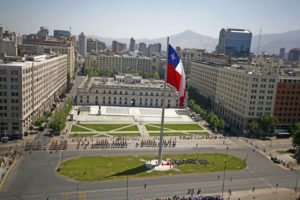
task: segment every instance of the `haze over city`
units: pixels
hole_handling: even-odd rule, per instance
[[[114,0],[110,1],[96,0],[81,1],[77,0],[73,1],[64,0],[44,1],[33,0],[23,1],[11,0],[1,2],[0,13],[0,23],[4,24],[4,29],[11,30],[24,34],[35,32],[42,26],[47,26],[50,30],[57,29],[69,30],[70,26],[72,27],[72,33],[77,35],[84,31],[86,35],[95,35],[104,37],[121,38],[128,38],[133,37],[138,39],[164,37],[188,30],[192,30],[198,33],[216,38],[221,28],[227,28],[236,27],[250,29],[254,35],[259,34],[260,27],[263,34],[272,33],[281,33],[299,29],[300,27],[300,11],[300,2],[297,0],[266,0],[262,1],[258,0],[249,1],[231,0],[225,1],[213,0],[209,1],[203,0],[192,0],[186,1],[176,0],[158,1],[160,0],[148,1],[140,1],[136,0],[128,1]]]
[[[97,200],[101,199],[116,200],[223,200],[227,199],[238,200],[300,200],[299,184],[300,158],[300,0],[251,0],[159,0],[148,1],[140,0],[86,0],[8,0],[0,0],[0,200],[16,199],[33,200]]]

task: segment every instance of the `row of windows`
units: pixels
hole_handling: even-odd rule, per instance
[[[298,111],[296,110],[300,111],[300,108],[297,108],[285,107],[284,108],[282,107],[278,108],[275,108],[276,111],[280,110],[281,111]]]
[[[103,100],[103,104],[106,104],[107,101],[108,104],[112,104],[112,101],[114,105],[117,105],[117,100],[111,101],[112,100],[105,101],[107,100]],[[150,100],[149,106],[153,106],[155,104],[151,101]],[[155,106],[159,106],[159,104],[156,100],[155,105]],[[125,100],[124,104],[126,105],[129,103]],[[163,106],[163,101],[161,101],[160,106]],[[170,100],[168,100],[168,106],[170,106]],[[139,104],[141,106],[143,105],[141,100]],[[146,105],[147,107],[148,103],[147,100],[144,105]],[[122,104],[122,102],[123,101],[119,100],[119,104]],[[82,99],[80,99],[80,103],[83,103]],[[178,106],[178,100],[176,103],[176,106]],[[88,99],[87,102],[88,103],[90,103]],[[94,103],[97,104],[97,102]],[[130,103],[133,104],[133,102]]]
[[[13,75],[18,75],[18,70],[10,70],[10,74]],[[0,71],[0,75],[6,75],[7,73],[7,71],[3,69],[1,70]]]
[[[298,104],[297,100],[296,102],[280,102],[280,105],[298,105]],[[279,102],[276,102],[276,105],[279,105]]]
[[[296,91],[281,91],[279,89],[277,93],[280,94],[294,94],[292,95],[296,94],[300,94],[300,91],[294,92]]]

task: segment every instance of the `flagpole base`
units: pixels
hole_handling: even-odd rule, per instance
[[[145,166],[151,170],[162,171],[167,171],[172,169],[173,167],[174,169],[174,164],[171,164],[170,162],[163,160],[162,159],[162,164],[160,165],[158,165],[158,160],[157,159],[153,160],[147,161],[145,165],[147,165]]]

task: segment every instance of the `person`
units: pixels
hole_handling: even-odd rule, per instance
[[[220,175],[218,175],[218,179],[220,179]]]
[[[255,190],[255,185],[252,190],[253,193]]]
[[[230,187],[228,192],[231,197],[231,190]]]
[[[144,184],[144,189],[146,189],[146,184]]]
[[[197,194],[198,196],[201,192],[202,191],[200,187],[197,192]]]

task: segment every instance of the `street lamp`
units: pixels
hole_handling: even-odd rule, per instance
[[[297,192],[298,183],[299,171],[296,171],[297,175],[296,181],[295,192]]]
[[[126,176],[127,182],[127,187],[126,196],[126,200],[128,200],[128,165],[127,168],[127,178]]]
[[[225,163],[224,168],[224,174],[223,179],[222,192],[222,196],[224,191],[225,175],[226,165],[227,160],[225,158],[224,160],[224,165]]]

